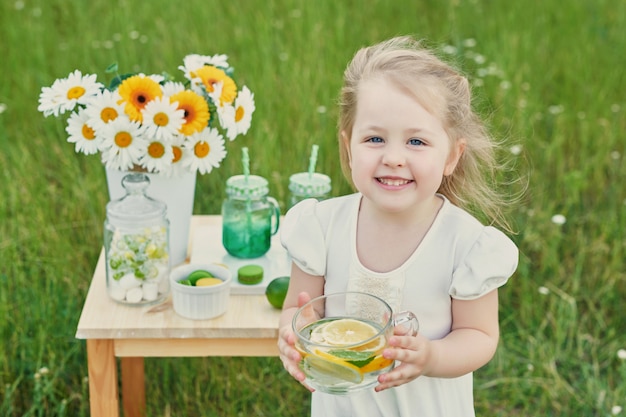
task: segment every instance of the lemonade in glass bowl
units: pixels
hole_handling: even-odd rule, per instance
[[[394,326],[403,326],[409,334],[417,334],[418,322],[414,315],[410,312],[393,313],[391,308],[383,299],[366,293],[356,292],[345,292],[326,295],[313,299],[298,309],[293,319],[292,326],[297,338],[295,346],[302,356],[300,366],[306,376],[306,383],[314,389],[324,392],[339,395],[371,387],[377,384],[377,376],[394,368],[394,361],[383,357],[382,352],[388,345],[387,341],[394,331]]]

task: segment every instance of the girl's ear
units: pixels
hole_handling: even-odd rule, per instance
[[[452,174],[458,163],[465,149],[466,145],[466,138],[459,138],[452,147],[450,151],[446,165],[444,169],[444,176],[448,176]]]

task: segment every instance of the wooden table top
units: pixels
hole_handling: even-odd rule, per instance
[[[101,252],[77,327],[76,338],[85,339],[208,338],[277,338],[280,310],[273,308],[266,299],[265,295],[231,295],[227,312],[222,316],[207,320],[191,320],[179,316],[174,312],[171,301],[171,296],[161,304],[143,307],[134,307],[123,305],[112,300],[107,294],[104,250]],[[193,251],[192,245],[205,245],[211,237],[207,234],[197,235],[193,232],[211,225],[221,224],[221,215],[195,215],[191,221],[189,254]],[[272,246],[277,244],[274,240]]]

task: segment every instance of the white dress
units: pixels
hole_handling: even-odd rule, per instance
[[[418,247],[405,263],[393,271],[382,273],[370,271],[360,263],[356,250],[356,227],[361,194],[357,193],[320,202],[312,199],[302,201],[287,213],[281,225],[281,241],[293,260],[304,271],[315,276],[325,276],[324,292],[328,294],[350,290],[369,292],[385,299],[395,311],[411,310],[419,320],[421,334],[432,340],[444,338],[451,330],[451,298],[465,300],[475,299],[505,284],[517,267],[518,250],[511,240],[495,228],[483,225],[468,213],[452,204],[442,195],[444,203],[431,227]],[[409,383],[377,393],[372,388],[344,396],[314,392],[312,398],[312,417],[382,416],[393,417],[425,416],[430,417],[474,417],[472,373],[456,378],[440,378],[420,377]]]

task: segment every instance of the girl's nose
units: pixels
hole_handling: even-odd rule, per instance
[[[387,146],[384,151],[382,163],[386,165],[393,167],[400,167],[406,165],[406,158],[403,151],[400,147],[394,146]]]

